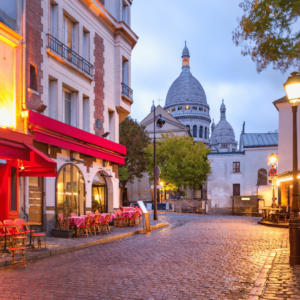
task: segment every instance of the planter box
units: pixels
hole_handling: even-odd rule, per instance
[[[51,236],[57,238],[72,238],[75,234],[75,230],[73,229],[65,230],[67,229],[52,229],[52,233]]]

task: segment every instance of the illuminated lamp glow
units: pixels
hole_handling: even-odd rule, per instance
[[[15,127],[15,122],[14,118],[11,113],[8,109],[2,107],[1,109],[0,107],[0,126],[3,127]]]

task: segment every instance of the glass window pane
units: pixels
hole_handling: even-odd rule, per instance
[[[11,211],[16,211],[17,209],[17,169],[15,167],[11,167]]]
[[[69,101],[65,100],[65,123],[71,125],[71,103]]]
[[[37,177],[29,177],[29,186],[34,187],[39,187],[39,178]]]

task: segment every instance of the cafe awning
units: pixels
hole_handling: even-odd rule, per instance
[[[57,164],[51,159],[44,154],[33,146],[33,140],[32,136],[28,135],[5,128],[0,128],[0,159],[14,161],[18,160],[19,172],[19,176],[38,177],[57,177]]]

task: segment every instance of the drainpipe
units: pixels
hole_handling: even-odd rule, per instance
[[[22,49],[22,74],[23,80],[21,80],[22,84],[21,89],[22,87],[22,111],[26,110],[27,109],[26,104],[26,0],[23,0],[23,30]],[[23,117],[24,127],[24,133],[27,134],[28,128],[28,115],[25,114]]]

